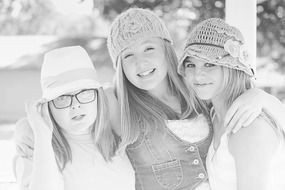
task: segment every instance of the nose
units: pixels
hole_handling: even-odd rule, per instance
[[[200,67],[196,67],[195,70],[194,75],[196,79],[198,79],[203,78],[206,74],[206,73],[204,69]]]
[[[142,55],[138,54],[135,56],[135,60],[136,66],[140,67],[145,65],[146,64],[145,57]]]
[[[71,108],[73,109],[80,108],[81,104],[80,103],[75,96],[72,97],[72,101]]]

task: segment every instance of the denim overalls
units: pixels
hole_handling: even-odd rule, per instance
[[[203,181],[207,180],[207,176],[205,162],[209,146],[211,142],[213,130],[211,125],[208,121],[208,124],[210,129],[207,137],[196,143],[190,143],[181,139],[165,126],[156,128],[147,134],[141,128],[141,134],[138,139],[134,144],[128,146],[126,150],[128,156],[135,170],[136,184],[136,190],[163,190],[168,189],[191,190],[198,186]]]

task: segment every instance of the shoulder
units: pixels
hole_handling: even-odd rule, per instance
[[[230,150],[233,154],[237,154],[241,153],[242,154],[248,152],[255,152],[260,151],[266,153],[272,153],[272,152],[277,146],[278,142],[278,138],[276,132],[274,128],[263,116],[260,116],[254,120],[248,127],[245,127],[241,129],[236,133],[232,135],[230,135],[229,140],[229,146]],[[258,148],[258,147],[262,147],[263,148]]]

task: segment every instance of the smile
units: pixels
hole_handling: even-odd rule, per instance
[[[149,75],[153,73],[155,73],[153,72],[157,69],[154,68],[152,69],[150,69],[143,72],[137,74],[137,76],[142,77],[148,76]]]

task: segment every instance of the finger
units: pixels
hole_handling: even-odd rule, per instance
[[[238,120],[236,124],[233,128],[232,132],[235,133],[241,129],[244,125],[245,122],[250,118],[252,114],[255,114],[253,113],[248,111],[248,112],[243,113],[243,116],[242,114],[239,120]]]
[[[224,123],[226,127],[231,121],[238,109],[237,109],[238,107],[233,103],[228,110],[225,116]]]
[[[25,110],[27,114],[28,117],[30,114],[30,107],[31,101],[27,101],[26,103],[25,101]]]
[[[33,151],[34,151],[33,147],[28,146],[24,144],[20,145],[17,146],[17,150],[18,154],[20,154],[21,156],[28,157],[32,157],[33,155]]]
[[[25,104],[25,109],[28,117],[30,117],[38,115],[37,112],[38,114],[37,108],[37,104],[35,102],[31,101],[27,101]]]
[[[250,125],[260,114],[260,112],[255,112],[246,120],[248,121],[245,121],[243,126],[246,127]]]
[[[229,125],[226,125],[228,130],[232,131],[230,130],[234,129],[232,128],[236,126],[243,114],[245,114],[247,111],[244,109],[240,109],[238,110],[237,110],[228,124]]]
[[[48,108],[48,103],[44,103],[43,105],[42,103],[42,111],[41,109],[42,116],[47,124],[50,130],[51,128],[51,131],[53,127],[51,126],[53,126],[50,116]]]

